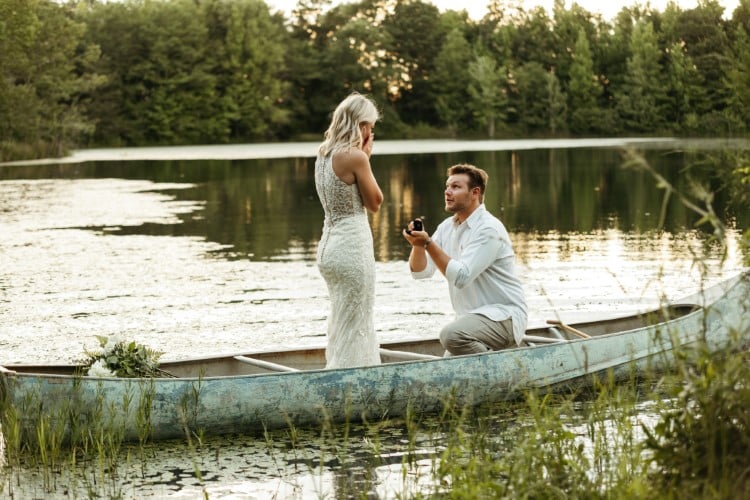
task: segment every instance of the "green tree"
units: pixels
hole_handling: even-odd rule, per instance
[[[743,26],[737,26],[735,38],[733,45],[733,54],[731,65],[728,69],[727,76],[727,86],[730,90],[729,105],[729,111],[734,114],[735,120],[742,123],[746,129],[750,126],[750,34]]]
[[[289,112],[281,106],[286,87],[281,78],[285,70],[284,47],[287,40],[281,19],[271,15],[267,6],[262,0],[237,0],[230,2],[219,0],[208,0],[204,5],[204,14],[208,30],[209,64],[206,72],[216,78],[214,96],[230,128],[229,139],[236,140],[272,139],[277,131],[289,118]],[[224,123],[220,122],[215,126],[223,128]]]
[[[595,132],[600,129],[600,115],[597,101],[602,92],[598,79],[594,73],[594,69],[589,42],[584,29],[580,28],[578,32],[578,38],[576,42],[570,67],[570,79],[568,89],[568,107],[570,115],[569,127],[572,132],[583,134]]]
[[[91,104],[88,108],[88,115],[97,124],[93,139],[96,144],[127,144],[136,145],[141,144],[142,136],[135,118],[126,113],[127,103],[138,99],[139,75],[133,73],[133,68],[137,61],[137,55],[141,50],[137,35],[141,21],[141,9],[136,3],[129,1],[98,4],[80,14],[81,18],[86,25],[86,38],[88,43],[97,45],[101,51],[101,56],[96,63],[96,70],[107,77],[107,81],[94,92]]]
[[[628,60],[626,73],[623,87],[616,95],[618,112],[626,129],[639,132],[656,132],[663,129],[665,123],[664,118],[664,111],[666,99],[666,82],[662,81],[662,69],[660,63],[661,55],[652,23],[647,20],[640,20],[635,24],[631,37],[630,49],[631,55]]]
[[[378,102],[390,103],[397,99],[406,82],[408,71],[403,61],[393,57],[389,49],[392,45],[391,34],[382,28],[382,21],[386,12],[376,0],[366,0],[358,4],[351,4],[354,11],[347,15],[348,20],[339,27],[333,38],[328,55],[332,57],[329,67],[336,68],[336,74],[330,76],[334,81],[344,82],[343,92],[336,93],[336,101],[340,100],[343,94],[355,90],[372,94]],[[387,117],[379,128],[381,132],[389,127],[398,128],[399,117],[393,110],[392,106],[386,106],[383,111]]]
[[[675,22],[669,24],[670,31],[665,34],[668,40],[682,42],[701,76],[701,81],[704,88],[704,100],[691,103],[700,117],[703,130],[713,133],[730,130],[733,125],[726,120],[724,112],[728,104],[729,94],[726,77],[729,51],[729,42],[725,28],[727,23],[722,17],[724,9],[716,0],[700,0],[697,7],[681,12]]]
[[[10,157],[13,143],[24,141],[32,142],[37,140],[40,132],[35,124],[39,105],[31,75],[33,48],[41,26],[36,11],[38,3],[25,0],[0,0],[0,78],[0,149],[0,160]]]
[[[0,123],[0,157],[50,155],[61,155],[92,131],[92,124],[83,116],[82,109],[87,94],[99,83],[101,79],[90,73],[90,60],[97,55],[97,48],[83,43],[84,26],[75,20],[75,5],[63,5],[47,0],[0,0]]]
[[[172,0],[168,2],[148,2],[143,4],[141,23],[138,29],[139,54],[130,73],[136,80],[138,95],[126,104],[135,119],[146,143],[169,144],[192,144],[204,142],[225,142],[227,137],[227,117],[222,113],[216,113],[216,77],[211,70],[212,63],[209,57],[207,28],[200,11],[192,0]]]
[[[488,55],[480,55],[469,63],[468,71],[470,78],[468,91],[471,98],[471,106],[479,124],[485,125],[488,138],[494,138],[496,129],[499,124],[504,127],[507,114],[508,101],[506,85],[507,72],[505,67],[498,67],[494,59]]]
[[[436,108],[439,116],[443,123],[447,125],[454,134],[461,124],[471,124],[470,112],[465,104],[469,99],[468,87],[465,82],[468,76],[466,72],[467,61],[472,59],[471,49],[462,32],[455,28],[448,35],[436,59],[434,76],[436,93]]]
[[[611,25],[576,4],[566,10],[564,0],[555,0],[551,14],[538,6],[526,11],[519,0],[493,0],[484,19],[473,22],[463,10],[440,11],[427,0],[361,0],[332,4],[332,0],[300,0],[292,20],[273,14],[263,0],[68,0],[0,0],[0,157],[21,143],[45,153],[84,143],[95,126],[94,143],[131,145],[215,143],[320,136],[339,99],[354,90],[373,94],[386,118],[379,127],[382,138],[392,134],[402,137],[443,128],[453,134],[482,130],[493,136],[502,128],[504,134],[613,134],[621,131],[649,133],[667,130],[692,133],[747,130],[750,2],[741,0],[730,21],[722,19],[723,9],[715,0],[700,0],[696,8],[684,11],[671,2],[662,14],[646,4],[622,8]]]
[[[501,65],[512,65],[515,52],[519,47],[515,46],[515,42],[519,37],[518,28],[523,25],[522,9],[508,0],[492,0],[488,6],[488,14],[481,20],[479,28],[479,44]]]
[[[672,128],[677,132],[684,131],[698,131],[698,117],[695,111],[694,103],[704,101],[701,76],[697,71],[691,58],[686,52],[683,44],[675,43],[668,50],[668,57],[667,73],[669,80],[667,101],[664,110],[664,116],[667,123],[672,124]]]
[[[337,80],[332,79],[331,68],[326,66],[327,51],[330,43],[330,34],[335,32],[337,23],[324,14],[332,0],[299,0],[294,13],[294,19],[289,28],[289,39],[285,53],[285,61],[286,73],[281,76],[289,83],[287,97],[284,104],[294,118],[288,122],[285,132],[286,136],[293,136],[313,132],[316,139],[320,137],[327,124],[334,102],[334,97],[342,93]]]
[[[411,124],[424,123],[433,123],[438,119],[433,102],[435,98],[431,76],[435,68],[435,61],[446,35],[446,31],[440,21],[440,13],[434,5],[418,0],[397,0],[395,8],[387,13],[382,26],[389,35],[389,45],[387,53],[391,61],[399,61],[404,71],[399,82],[398,91],[391,99],[399,116],[403,121]]]
[[[548,116],[549,120],[548,125],[549,131],[553,136],[561,132],[567,131],[566,119],[567,115],[567,100],[566,96],[562,90],[559,80],[554,71],[548,71],[546,75],[548,106]]]
[[[519,119],[518,124],[522,127],[520,132],[536,135],[549,133],[554,134],[565,130],[566,110],[565,97],[562,93],[559,82],[553,71],[547,71],[539,62],[529,62],[518,68],[514,75],[516,93],[514,95],[516,103],[513,107],[519,110]]]
[[[389,49],[392,45],[391,35],[381,27],[387,11],[377,0],[365,0],[357,3],[343,3],[329,10],[315,9],[312,16],[302,19],[298,16],[294,31],[295,46],[305,46],[304,53],[313,57],[315,68],[311,74],[312,78],[304,76],[293,76],[294,98],[299,109],[308,109],[314,128],[318,135],[324,130],[333,109],[344,96],[353,91],[358,91],[372,94],[378,102],[389,102],[399,93],[404,81],[401,74],[405,70],[401,61],[393,60]],[[391,105],[381,109],[386,116],[379,128],[380,133],[400,128],[399,118]],[[293,63],[307,67],[311,66],[295,56]],[[294,73],[295,66],[290,66],[290,72]]]
[[[512,47],[511,51],[516,67],[531,62],[538,63],[546,70],[555,67],[559,56],[557,48],[555,33],[553,29],[553,22],[546,10],[541,7],[536,7],[529,11],[521,10],[518,23],[514,24],[514,28],[511,39]]]
[[[109,83],[96,94],[92,111],[99,119],[96,138],[101,143],[133,145],[156,144],[199,144],[272,139],[288,117],[288,111],[281,105],[284,95],[283,81],[285,33],[281,17],[271,15],[266,4],[260,0],[218,1],[171,0],[162,2],[144,2],[130,0],[96,5],[87,16],[88,38],[102,47],[101,71],[109,76]]]
[[[567,84],[572,78],[573,65],[578,64],[580,70],[580,60],[577,64],[574,58],[584,57],[578,54],[578,46],[581,41],[581,31],[587,41],[586,51],[591,62],[591,72],[595,75],[593,60],[593,55],[590,41],[595,39],[597,28],[596,22],[598,18],[574,2],[570,9],[565,9],[565,0],[555,0],[553,8],[553,31],[555,40],[556,54],[554,65],[556,73],[563,84],[563,88],[567,90]]]
[[[217,111],[215,94],[216,80],[210,70],[211,64],[208,51],[208,33],[199,8],[191,0],[173,0],[166,2],[142,2],[131,0],[122,3],[95,4],[87,19],[89,40],[102,48],[102,57],[99,63],[99,69],[109,77],[108,84],[96,93],[92,111],[98,119],[96,139],[101,143],[133,145],[158,144],[185,144],[225,142],[228,136],[228,120],[220,106]]]
[[[594,69],[598,76],[603,91],[599,103],[601,108],[609,112],[614,106],[613,89],[621,88],[626,71],[629,54],[629,45],[632,31],[633,21],[631,10],[623,7],[611,23],[602,21],[598,33],[598,38],[592,52],[592,58],[595,64]]]

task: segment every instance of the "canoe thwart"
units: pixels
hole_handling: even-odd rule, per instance
[[[240,355],[238,355],[233,358],[238,361],[273,371],[284,372],[297,372],[300,370],[288,366],[266,361],[260,360],[258,359]]]
[[[540,336],[530,335],[524,335],[522,341],[529,343],[555,343],[566,342],[569,340],[558,338],[553,338]]]
[[[437,359],[441,358],[438,356],[413,352],[401,351],[393,350],[384,348],[380,348],[379,351],[381,355],[388,356],[395,359],[404,360],[418,360]]]
[[[0,373],[4,373],[8,375],[15,375],[16,373],[15,371],[8,369],[5,367],[1,365],[0,366]]]
[[[547,324],[554,325],[558,326],[567,331],[582,338],[591,338],[589,335],[566,324],[559,320],[547,320]]]
[[[556,338],[562,340],[567,340],[557,328],[553,326],[549,326],[548,331]]]

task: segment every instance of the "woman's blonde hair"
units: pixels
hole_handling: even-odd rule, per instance
[[[362,148],[363,139],[360,127],[361,123],[369,123],[374,124],[380,117],[377,107],[371,99],[357,92],[353,92],[336,107],[329,127],[324,134],[324,139],[319,148],[318,152],[322,157],[351,147]]]

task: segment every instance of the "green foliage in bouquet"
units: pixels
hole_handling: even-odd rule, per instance
[[[102,351],[85,351],[86,358],[81,363],[85,375],[96,377],[158,377],[169,376],[159,368],[159,359],[162,354],[134,341],[129,342],[120,340],[114,337],[96,336],[102,349]]]

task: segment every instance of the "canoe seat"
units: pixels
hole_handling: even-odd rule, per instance
[[[261,360],[245,356],[238,355],[233,358],[238,361],[252,365],[272,371],[285,372],[297,372],[301,370],[283,365],[271,362]]]
[[[380,348],[379,351],[381,355],[389,356],[389,357],[401,360],[418,360],[437,359],[441,358],[440,356],[404,351],[400,351],[383,348]]]

